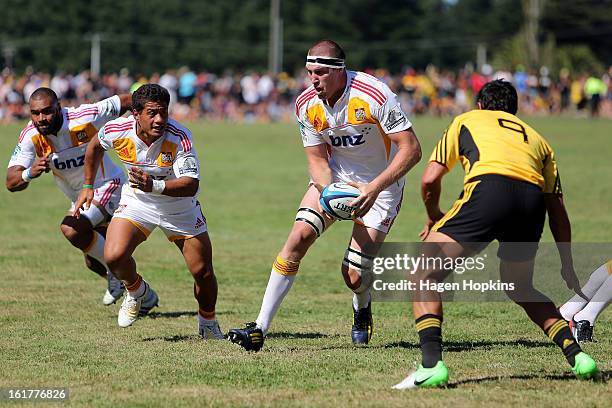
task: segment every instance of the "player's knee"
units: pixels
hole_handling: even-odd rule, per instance
[[[434,283],[444,282],[447,278],[453,271],[452,269],[418,269],[412,275],[411,273],[412,280],[416,282],[423,281],[423,282],[428,281]]]
[[[61,231],[65,238],[71,242],[74,240],[76,235],[77,235],[77,231],[72,227],[64,223],[63,222],[60,226]]]
[[[373,280],[372,270],[373,256],[367,254],[356,248],[349,247],[345,253],[344,259],[341,268],[344,279],[347,286],[356,293],[361,293],[369,289]]]
[[[535,305],[542,303],[549,302],[548,297],[536,289],[530,282],[528,283],[506,282],[507,289],[504,290],[509,299],[518,305],[525,309],[527,309]]]
[[[78,219],[72,216],[66,216],[62,221],[60,228],[66,239],[74,246],[83,250],[91,244],[92,240],[92,227],[88,220],[82,218]]]
[[[521,306],[521,297],[519,293],[519,291],[524,291],[525,287],[520,287],[520,285],[517,285],[517,282],[512,282],[505,280],[503,281],[504,285],[504,290],[509,299],[515,303]]]
[[[82,240],[82,233],[76,226],[65,219],[60,226],[61,232],[69,242],[75,246],[78,246]]]
[[[199,281],[207,281],[212,279],[215,277],[214,272],[213,266],[208,264],[203,261],[191,267],[191,272],[194,280]]]
[[[284,258],[291,261],[298,262],[303,258],[309,248],[315,241],[317,236],[307,225],[298,225],[293,228],[281,252]]]
[[[347,287],[354,291],[358,289],[361,283],[361,273],[358,271],[343,264],[341,267],[342,274]]]
[[[317,238],[316,234],[307,226],[303,225],[298,225],[294,227],[288,239],[289,243],[298,250],[305,248],[307,248],[315,242]]]
[[[122,251],[117,248],[113,248],[112,245],[106,245],[104,252],[104,259],[107,265],[112,272],[120,268],[124,263],[130,259],[130,255]]]

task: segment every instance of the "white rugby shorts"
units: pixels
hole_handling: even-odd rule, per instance
[[[390,230],[400,210],[403,197],[403,188],[398,193],[392,194],[385,194],[384,192],[379,195],[371,209],[362,217],[354,220],[354,222],[377,230],[387,234]]]
[[[172,214],[158,210],[142,204],[139,200],[124,195],[117,209],[112,216],[115,218],[120,218],[128,220],[148,237],[155,228],[159,227],[170,241],[194,237],[207,231],[206,219],[202,212],[199,202],[195,201],[193,206],[181,212]]]

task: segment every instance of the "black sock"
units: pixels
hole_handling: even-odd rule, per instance
[[[442,343],[441,328],[442,318],[443,317],[431,314],[426,314],[415,320],[415,322],[417,331],[419,335],[420,342],[420,346],[422,353],[422,364],[424,368],[433,368],[442,358]]]
[[[546,335],[556,344],[560,347],[568,362],[572,368],[575,364],[575,356],[582,351],[580,347],[572,335],[567,322],[563,319],[559,319],[545,331]]]

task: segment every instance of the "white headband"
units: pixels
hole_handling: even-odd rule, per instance
[[[326,67],[336,69],[341,69],[345,68],[345,60],[340,58],[336,58],[325,56],[314,56],[308,55],[306,59],[306,64],[314,64],[322,67]]]

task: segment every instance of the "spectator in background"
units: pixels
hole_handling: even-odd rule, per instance
[[[160,77],[159,81],[159,85],[167,89],[170,95],[170,107],[172,107],[177,101],[178,79],[174,70],[168,70]]]
[[[131,85],[128,92],[132,93],[134,92],[143,85],[147,84],[149,82],[146,77],[145,78],[142,74],[138,74],[135,76],[139,79]],[[158,83],[158,78],[154,78],[152,77],[150,81],[150,82],[154,83]]]
[[[179,70],[179,79],[178,98],[178,102],[186,105],[190,105],[196,93],[196,89],[197,77],[195,73],[185,66]]]
[[[129,70],[127,68],[123,68],[120,70],[120,74],[117,81],[118,91],[123,92],[127,92],[132,84],[134,82],[133,81],[129,74]]]
[[[53,76],[50,83],[50,87],[57,95],[60,100],[66,97],[70,89],[70,83],[66,76],[64,72],[60,71],[55,75]]]
[[[0,122],[4,123],[25,118],[29,112],[26,105],[31,92],[39,86],[48,86],[57,91],[68,104],[78,105],[90,100],[97,100],[133,90],[145,83],[158,83],[168,89],[171,96],[170,113],[178,120],[205,119],[219,121],[292,121],[292,105],[297,95],[308,86],[308,78],[301,72],[293,76],[283,72],[274,77],[271,73],[249,71],[245,74],[228,71],[218,74],[205,71],[192,72],[185,66],[178,71],[171,69],[149,77],[139,74],[132,76],[127,68],[95,78],[87,71],[72,73],[58,71],[54,74],[36,72],[30,67],[18,75],[5,68],[0,75]],[[539,75],[528,74],[523,66],[517,65],[513,70],[505,69],[492,74],[492,67],[485,64],[482,72],[475,72],[470,65],[458,71],[440,70],[431,64],[424,72],[408,66],[399,76],[384,69],[370,69],[366,71],[386,84],[399,98],[405,111],[412,114],[456,115],[472,109],[475,92],[481,87],[484,80],[503,78],[515,84],[518,92],[522,114],[535,115],[582,113],[590,98],[591,108],[597,107],[596,115],[612,119],[612,97],[610,76],[612,70],[601,77],[596,98],[585,96],[585,85],[588,75],[563,69],[556,75],[552,71],[540,70]]]
[[[569,75],[569,70],[566,68],[562,68],[559,74],[559,79],[558,88],[560,96],[560,104],[559,108],[561,112],[568,110],[570,103],[571,85],[571,81]]]
[[[578,78],[574,79],[571,83],[570,90],[570,97],[571,103],[575,106],[577,111],[581,111],[585,107],[586,103],[586,99],[584,93],[584,83],[586,79],[584,74],[581,74]]]
[[[272,93],[274,89],[274,82],[269,74],[265,72],[259,79],[257,83],[257,89],[260,100],[268,100]]]
[[[596,117],[599,116],[599,112],[600,104],[602,97],[606,95],[607,91],[607,87],[602,79],[594,76],[590,76],[586,81],[584,87],[584,92],[586,96],[590,103],[590,112],[592,117]]]

